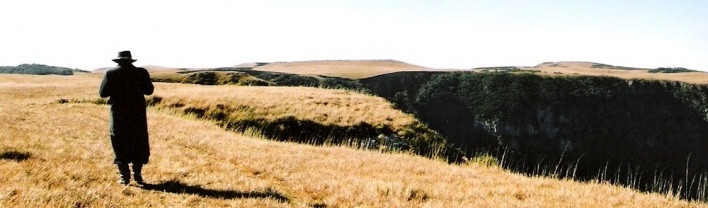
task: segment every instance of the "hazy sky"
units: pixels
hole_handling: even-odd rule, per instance
[[[606,0],[589,1],[561,0],[534,1],[482,0],[409,0],[405,1],[367,0],[292,1],[262,0],[258,1],[214,0],[189,1],[175,0],[166,1],[132,0],[110,1],[86,0],[20,0],[0,2],[0,65],[16,65],[24,63],[38,63],[90,70],[115,65],[110,61],[121,50],[131,50],[139,65],[154,65],[176,67],[218,67],[250,62],[363,59],[393,59],[435,68],[457,68],[462,69],[485,66],[534,65],[548,61],[589,61],[615,65],[652,68],[663,67],[683,67],[708,71],[708,0]]]

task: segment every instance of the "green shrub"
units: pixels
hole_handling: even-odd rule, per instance
[[[216,72],[212,72],[206,71],[208,72],[198,72],[190,74],[182,80],[182,83],[188,83],[206,85],[216,85],[218,82],[218,80]]]
[[[697,72],[694,70],[692,70],[680,67],[659,67],[661,68],[652,69],[647,72],[654,73],[676,73],[693,72]]]

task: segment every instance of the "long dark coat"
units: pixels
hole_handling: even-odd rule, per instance
[[[106,73],[101,84],[99,91],[100,96],[104,98],[109,97],[108,102],[110,106],[110,135],[115,157],[114,164],[147,164],[150,154],[146,113],[146,105],[144,95],[149,95],[153,93],[154,87],[150,79],[149,73],[143,68],[138,68],[129,63],[109,70]]]

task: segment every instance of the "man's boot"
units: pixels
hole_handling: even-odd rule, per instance
[[[130,182],[130,172],[128,164],[118,164],[118,166],[119,174],[120,178],[118,182],[123,185],[128,185]]]
[[[134,179],[137,183],[143,185],[141,184],[145,184],[144,183],[141,172],[142,170],[143,164],[133,164],[133,173]]]

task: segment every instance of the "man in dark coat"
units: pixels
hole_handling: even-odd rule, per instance
[[[141,174],[142,166],[148,163],[150,154],[146,113],[146,105],[144,95],[149,95],[153,93],[154,87],[150,79],[150,76],[146,69],[135,67],[130,51],[122,51],[118,53],[118,58],[112,60],[118,64],[118,66],[107,71],[104,77],[99,90],[100,96],[104,98],[109,97],[108,102],[110,106],[110,136],[115,158],[113,163],[117,164],[120,176],[119,183],[126,185],[130,182],[130,173],[129,164],[132,163],[133,173],[134,178],[137,183],[143,184],[143,179]]]

